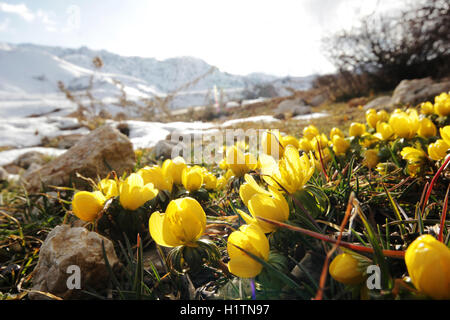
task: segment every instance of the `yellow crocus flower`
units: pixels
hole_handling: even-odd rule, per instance
[[[148,201],[156,197],[158,193],[158,190],[154,188],[152,183],[145,184],[143,179],[140,175],[136,173],[132,173],[125,181],[121,182],[119,189],[119,196],[120,202],[123,208],[130,210],[135,210],[142,206]]]
[[[280,158],[282,157],[284,152],[284,148],[282,144],[282,138],[279,132],[280,131],[273,131],[268,130],[264,134],[261,141],[262,151],[266,154],[276,158]]]
[[[440,95],[435,97],[435,99],[434,110],[436,114],[442,117],[450,115],[450,94],[445,93],[441,93]]]
[[[170,247],[175,247],[183,245],[190,246],[196,246],[196,242],[204,233],[206,226],[206,215],[202,207],[195,199],[189,197],[173,200],[170,202],[164,214],[155,211],[150,217],[149,222],[149,231],[154,241],[161,246]]]
[[[338,128],[337,127],[333,127],[330,131],[330,139],[333,139],[334,136],[337,135],[343,138],[345,137],[344,133]]]
[[[182,184],[181,177],[182,179],[182,173],[183,171],[187,166],[185,162],[184,158],[183,158],[179,156],[173,159],[168,159],[164,161],[162,166],[163,174],[164,176],[169,177],[169,175],[172,179],[173,183],[180,185]]]
[[[158,166],[151,166],[153,167],[146,166],[137,172],[143,179],[145,184],[151,183],[159,190],[165,190],[171,192],[173,185],[173,179],[171,174],[164,175],[163,169]]]
[[[360,283],[364,281],[364,275],[358,267],[358,260],[350,254],[346,253],[342,253],[335,257],[331,263],[329,267],[329,272],[332,277],[337,281],[349,285],[355,285]]]
[[[119,195],[119,191],[116,180],[110,179],[102,179],[98,184],[99,189],[107,199],[109,199],[115,197]]]
[[[299,142],[295,137],[289,135],[281,137],[281,141],[280,141],[283,148],[283,150],[289,145],[291,145],[298,149],[299,149]]]
[[[437,161],[441,160],[445,158],[447,154],[447,152],[450,147],[444,140],[440,139],[433,143],[430,143],[428,147],[428,154],[431,159]]]
[[[366,121],[371,128],[375,128],[377,124],[377,123],[380,119],[375,109],[368,109],[365,115],[366,119]]]
[[[450,125],[448,125],[440,129],[440,133],[443,140],[449,145],[450,145]]]
[[[378,151],[375,149],[369,149],[364,152],[364,157],[363,164],[369,168],[371,169],[376,167],[379,161],[378,155]]]
[[[205,189],[209,190],[213,190],[217,188],[217,186],[218,182],[216,176],[213,174],[208,172],[203,175],[203,181]]]
[[[261,172],[265,181],[270,185],[277,189],[281,188],[292,194],[299,190],[303,189],[304,185],[307,183],[314,172],[315,168],[313,159],[304,154],[300,157],[298,150],[292,146],[287,146],[284,157],[277,163],[272,157],[261,155],[261,163],[262,165]]]
[[[305,152],[309,152],[314,150],[313,146],[312,145],[310,140],[306,138],[301,138],[299,141],[299,149]]]
[[[333,150],[336,154],[337,155],[344,155],[350,147],[350,142],[348,141],[344,138],[338,135],[334,135],[332,140],[333,144]]]
[[[425,115],[429,115],[434,113],[434,106],[431,102],[427,101],[428,102],[425,102],[420,105],[421,111],[421,113]]]
[[[390,125],[388,123],[384,122],[378,122],[376,126],[376,130],[377,132],[373,135],[375,136],[381,140],[391,140],[395,135],[394,131]]]
[[[198,166],[193,166],[195,167],[187,167],[183,170],[182,175],[182,183],[184,187],[187,191],[192,192],[197,190],[201,188],[203,184],[203,172],[202,168]]]
[[[262,271],[263,267],[261,264],[238,248],[236,246],[241,248],[266,261],[268,260],[270,248],[268,239],[258,225],[254,224],[249,225],[244,225],[239,228],[239,230],[232,232],[228,238],[227,249],[230,260],[228,263],[228,268],[231,273],[242,278],[252,278],[258,275]]]
[[[361,123],[353,122],[350,125],[349,131],[349,135],[353,137],[355,137],[363,135],[366,131],[365,125]]]
[[[394,132],[398,137],[403,138],[409,139],[413,138],[416,134],[419,128],[419,120],[417,112],[412,109],[407,112],[398,111],[392,114],[389,120],[389,124],[392,128]]]
[[[417,132],[419,136],[427,138],[431,137],[436,136],[437,132],[437,129],[433,122],[430,119],[426,118],[421,118],[419,122],[419,127],[418,132]]]
[[[95,220],[100,212],[103,210],[104,204],[107,199],[100,191],[89,192],[85,191],[80,191],[75,194],[72,201],[72,205],[73,213],[80,219],[84,221],[91,222]]]
[[[228,148],[226,154],[226,160],[228,168],[230,168],[236,177],[241,177],[250,171],[255,170],[257,166],[257,160],[252,154],[248,153],[244,154],[240,149],[235,146],[231,146],[233,147]]]
[[[447,246],[430,235],[422,235],[409,245],[405,253],[405,261],[409,275],[413,283],[417,290],[435,299],[443,300],[444,299],[450,299],[450,250]]]
[[[320,133],[317,127],[313,125],[309,125],[303,129],[303,135],[306,139],[311,140],[316,136],[320,134]]]
[[[282,194],[276,190],[272,190],[269,194],[263,193],[257,193],[251,196],[251,197],[247,202],[247,206],[250,212],[251,216],[241,210],[237,209],[242,218],[246,221],[247,224],[257,224],[265,234],[276,230],[278,226],[256,219],[260,217],[282,222],[288,220],[289,216],[289,206],[286,200]]]

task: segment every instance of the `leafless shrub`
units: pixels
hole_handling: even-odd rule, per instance
[[[373,14],[362,19],[358,27],[348,30],[344,30],[323,39],[323,50],[338,70],[348,87],[361,92],[364,87],[359,81],[363,75],[367,75],[367,79],[371,87],[376,90],[391,90],[403,79],[423,78],[428,76],[439,78],[449,74],[450,70],[450,2],[446,0],[424,0],[406,3],[404,10],[397,15],[377,15]]]

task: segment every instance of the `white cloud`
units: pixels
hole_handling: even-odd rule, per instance
[[[0,2],[0,11],[7,13],[17,14],[18,15],[25,20],[29,22],[33,21],[35,19],[35,15],[31,12],[25,4],[17,4],[17,5]]]
[[[0,32],[3,32],[8,30],[10,22],[10,19],[6,18],[8,19],[6,19],[2,22],[0,22]]]

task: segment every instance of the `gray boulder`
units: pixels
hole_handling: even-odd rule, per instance
[[[87,183],[82,179],[77,177],[77,173],[87,178],[97,179],[97,177],[105,178],[113,169],[120,176],[125,172],[131,172],[135,165],[135,156],[132,144],[130,140],[116,129],[108,125],[104,125],[85,136],[74,146],[60,156],[36,170],[26,173],[23,178],[26,188],[31,192],[39,191],[42,185],[67,186],[71,183],[75,183],[77,188],[88,187]]]
[[[308,114],[312,112],[311,107],[307,105],[303,99],[297,98],[298,99],[293,99],[283,100],[274,111],[276,115],[281,113],[285,114],[287,113],[292,115],[292,116]]]
[[[113,243],[108,239],[96,233],[81,227],[72,228],[67,225],[60,225],[53,229],[48,235],[40,249],[39,259],[33,275],[33,288],[28,297],[33,300],[48,299],[48,297],[38,292],[50,293],[63,299],[79,299],[83,297],[83,290],[89,291],[91,289],[101,292],[109,284],[110,275],[103,256],[102,249],[102,241],[104,244],[105,250],[108,261],[112,269],[117,271],[120,267],[120,263],[114,250]],[[79,280],[75,279],[78,273]]]
[[[435,97],[441,93],[450,91],[450,80],[438,82],[433,81],[430,77],[425,78],[409,80],[404,80],[400,82],[393,92],[392,101],[393,105],[401,104],[405,104],[416,105],[422,102],[429,101],[433,102]]]
[[[373,109],[377,110],[386,109],[391,109],[393,105],[392,102],[392,98],[389,96],[381,96],[371,101],[364,106],[364,110]]]

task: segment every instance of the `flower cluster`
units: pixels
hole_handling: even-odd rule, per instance
[[[182,157],[166,160],[160,165],[145,166],[127,176],[102,179],[91,191],[76,191],[72,201],[73,214],[87,222],[95,222],[106,209],[109,201],[115,201],[128,215],[144,207],[148,214],[148,229],[151,237],[158,245],[173,248],[176,265],[204,263],[204,252],[217,250],[203,239],[208,228],[208,210],[212,208],[210,194],[215,198],[214,206],[220,204],[217,195],[230,197],[236,221],[240,221],[227,236],[228,272],[242,278],[254,278],[261,274],[269,260],[272,244],[269,240],[279,229],[282,223],[289,222],[296,213],[296,208],[292,201],[303,199],[301,205],[309,207],[305,197],[315,197],[308,189],[313,176],[327,175],[333,165],[341,164],[341,169],[354,158],[360,161],[369,173],[381,177],[396,169],[405,168],[408,175],[417,176],[427,172],[434,172],[447,156],[450,148],[450,94],[443,93],[435,98],[435,103],[426,102],[421,105],[419,111],[414,108],[396,109],[392,113],[370,109],[365,113],[366,123],[351,122],[348,131],[333,127],[327,135],[312,124],[304,128],[300,138],[268,130],[261,141],[263,152],[257,155],[252,154],[244,141],[238,141],[234,145],[225,147],[223,160],[212,170],[199,165],[188,166]],[[445,245],[428,235],[420,237],[409,245],[405,258],[407,269],[413,283],[418,291],[437,299],[448,299],[450,295],[450,251]],[[344,253],[335,257],[328,269],[331,276],[337,281],[351,285],[359,285],[366,277],[354,255]]]

